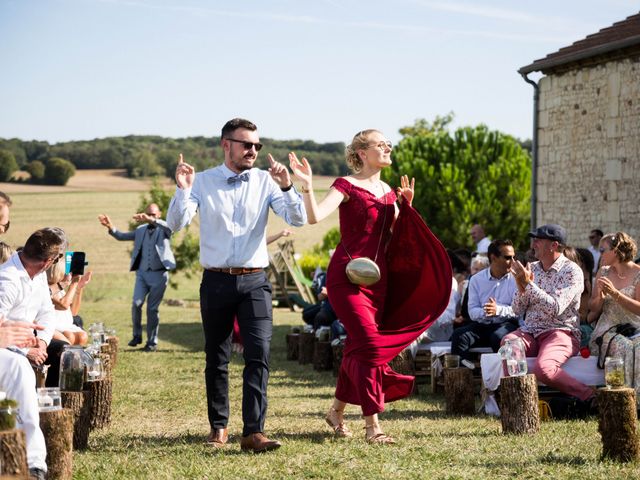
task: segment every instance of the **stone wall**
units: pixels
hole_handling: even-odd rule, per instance
[[[540,79],[539,123],[538,138],[539,153],[537,218],[538,224],[559,223],[567,228],[569,244],[580,246],[588,245],[588,232],[595,227],[606,232],[621,230],[627,232],[640,242],[640,57],[580,68],[561,74],[551,74]]]

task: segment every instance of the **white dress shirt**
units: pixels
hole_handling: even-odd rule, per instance
[[[224,164],[196,174],[192,189],[177,189],[168,209],[166,224],[175,232],[189,224],[198,210],[200,217],[200,262],[204,268],[227,268],[231,267],[264,268],[268,266],[269,260],[266,242],[266,227],[270,208],[291,226],[303,226],[307,219],[301,196],[293,187],[286,192],[282,192],[268,172],[254,167],[243,174],[248,174],[248,180],[229,183],[228,179],[237,176]]]
[[[488,237],[484,237],[484,238],[480,240],[477,244],[476,251],[478,253],[487,254],[489,245],[491,244],[491,239]]]
[[[54,307],[51,300],[45,272],[36,275],[32,280],[21,262],[18,252],[14,253],[9,260],[0,266],[0,315],[4,315],[7,320],[34,322],[45,327],[45,330],[37,330],[37,337],[43,340],[48,346],[54,333],[55,317]],[[29,349],[19,349],[24,353]]]

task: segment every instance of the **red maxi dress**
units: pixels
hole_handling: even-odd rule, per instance
[[[413,391],[415,377],[396,373],[387,364],[430,326],[446,308],[450,296],[452,271],[449,258],[444,247],[428,228],[418,213],[406,202],[402,202],[400,213],[391,233],[396,196],[393,190],[378,198],[367,190],[359,187],[342,178],[337,178],[332,186],[350,197],[339,208],[341,241],[332,257],[327,273],[327,289],[330,302],[347,333],[342,362],[336,386],[336,398],[343,402],[360,405],[365,416],[383,412],[385,403],[404,398]],[[368,288],[352,284],[346,276],[345,268],[350,259],[347,252],[354,258],[365,256],[374,259],[379,244],[381,248],[376,260],[381,272],[381,280]]]

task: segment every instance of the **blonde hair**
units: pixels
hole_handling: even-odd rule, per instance
[[[369,136],[373,133],[382,133],[378,130],[374,129],[367,129],[359,132],[354,136],[351,143],[346,148],[346,162],[349,168],[353,173],[357,173],[361,171],[363,167],[363,161],[356,151],[368,148],[369,146]]]
[[[65,262],[63,257],[58,262],[52,265],[46,270],[47,280],[48,284],[51,285],[61,282],[65,276]]]
[[[624,262],[633,261],[637,254],[637,246],[635,241],[631,236],[624,232],[618,232],[614,233],[609,233],[602,237],[601,242],[606,242],[611,248],[620,262]]]
[[[9,245],[5,243],[0,241],[0,264],[5,263],[10,257],[14,252],[14,251]]]

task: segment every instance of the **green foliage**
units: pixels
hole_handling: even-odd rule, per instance
[[[530,214],[531,162],[529,155],[514,138],[496,131],[491,131],[484,125],[460,128],[451,133],[444,128],[450,120],[446,117],[430,124],[421,119],[415,126],[401,130],[407,133],[393,151],[394,167],[383,172],[386,181],[393,185],[399,185],[399,175],[407,175],[416,179],[416,192],[413,204],[445,245],[452,248],[462,247],[473,248],[473,243],[468,231],[474,223],[481,223],[492,238],[510,238],[518,249],[526,249]]]
[[[187,279],[191,279],[193,275],[201,272],[201,267],[199,261],[199,239],[191,233],[188,225],[178,234],[174,233],[171,238],[172,249],[176,260],[176,266],[175,273],[182,272]],[[156,203],[165,217],[173,194],[162,188],[157,178],[154,178],[150,190],[140,198],[140,200],[137,212],[144,212],[148,205],[152,203]],[[172,275],[170,284],[175,290],[178,286],[176,279],[177,275]],[[139,224],[132,221],[129,224],[129,230],[135,229]]]
[[[45,173],[45,164],[38,160],[33,160],[25,165],[24,170],[29,173],[31,177],[30,180],[33,183],[41,183],[44,181]]]
[[[60,157],[68,159],[79,169],[126,168],[129,175],[134,177],[149,176],[161,173],[173,178],[179,154],[183,154],[186,161],[191,164],[199,171],[218,165],[224,160],[219,137],[209,137],[167,138],[156,136],[130,136],[112,137],[87,141],[66,142],[50,145],[46,142],[0,139],[0,149],[11,151],[16,158],[20,167],[31,161],[37,160],[45,162],[52,157]],[[319,175],[336,176],[347,174],[347,168],[344,161],[344,143],[340,142],[319,144],[309,140],[290,140],[280,141],[267,138],[260,139],[265,147],[256,164],[260,168],[268,168],[267,153],[271,153],[277,160],[285,162],[290,151],[295,151],[299,157],[307,157],[314,164],[314,173]]]
[[[11,151],[5,150],[0,150],[0,181],[5,182],[10,180],[14,172],[19,168],[14,156]]]
[[[72,176],[75,175],[75,166],[70,162],[62,158],[55,157],[48,160],[45,165],[44,179],[43,180],[45,184],[54,185],[65,185]]]
[[[156,162],[156,158],[154,154],[148,151],[142,151],[137,153],[129,164],[127,164],[126,168],[128,176],[134,178],[147,177],[159,175],[164,173],[164,169]]]
[[[309,251],[304,253],[298,261],[299,266],[307,278],[313,278],[313,275],[317,267],[319,266],[326,271],[330,258],[329,251],[335,249],[340,240],[340,233],[338,228],[334,227],[325,234],[321,243],[316,245]]]

